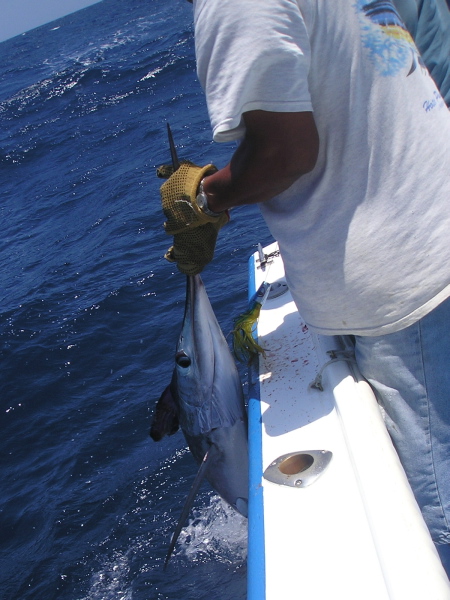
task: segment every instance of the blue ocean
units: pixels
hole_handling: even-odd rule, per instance
[[[0,491],[0,597],[4,600],[238,600],[246,597],[247,523],[204,484],[166,571],[162,567],[170,539],[197,468],[180,432],[156,444],[147,436],[155,403],[170,379],[184,308],[185,277],[162,257],[171,240],[163,231],[156,166],[170,162],[165,123],[170,124],[180,157],[202,164],[213,162],[221,168],[228,160],[235,146],[213,144],[204,97],[196,77],[191,4],[178,0],[107,0],[0,44],[0,321],[1,484]],[[258,244],[272,241],[257,208],[245,207],[232,212],[232,220],[220,233],[214,261],[204,270],[203,279],[223,332],[229,334],[234,319],[247,305],[247,260]],[[245,392],[246,371],[240,367]]]

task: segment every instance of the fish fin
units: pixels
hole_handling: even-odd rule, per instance
[[[178,431],[179,427],[178,410],[171,391],[171,385],[168,385],[157,402],[153,417],[149,434],[154,441],[159,441],[166,435],[172,435]]]
[[[205,455],[202,461],[184,505],[179,519],[171,540],[165,560],[163,569],[165,570],[172,554],[179,536],[187,518],[199,489],[205,477],[210,450],[208,450]]]

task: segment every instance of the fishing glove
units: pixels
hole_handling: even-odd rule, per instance
[[[200,167],[188,161],[182,161],[179,168],[171,174],[166,182],[161,187],[162,208],[167,220],[164,224],[166,234],[174,236],[174,243],[165,255],[166,259],[172,262],[176,262],[179,270],[187,275],[194,275],[200,273],[206,265],[212,260],[218,233],[221,227],[229,221],[228,211],[226,211],[216,216],[207,215],[198,205],[196,199],[199,187],[203,178],[216,172],[217,168],[211,164],[204,167]],[[157,175],[164,177],[170,174],[170,170],[165,166],[158,168]]]

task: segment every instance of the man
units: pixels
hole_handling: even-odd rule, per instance
[[[194,0],[197,71],[205,92],[215,141],[242,140],[228,165],[222,170],[185,164],[161,188],[167,233],[174,234],[174,244],[167,255],[185,273],[199,272],[212,257],[217,232],[227,220],[227,209],[247,203],[258,203],[273,236],[278,240],[292,296],[309,327],[322,334],[350,334],[355,336],[357,363],[375,390],[387,414],[386,422],[446,570],[450,575],[450,299],[450,210],[450,114],[399,15],[389,0],[274,0],[270,3],[257,0]]]

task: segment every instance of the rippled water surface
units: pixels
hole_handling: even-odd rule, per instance
[[[166,138],[166,124],[169,120],[181,158],[224,166],[234,146],[213,144],[203,96],[195,75],[192,32],[192,6],[178,0],[105,0],[82,11],[0,44],[0,212],[3,229],[0,239],[0,393],[1,436],[0,541],[0,597],[4,600],[88,600],[245,599],[247,522],[221,502],[205,484],[167,571],[161,570],[168,543],[197,468],[180,433],[157,444],[147,436],[154,403],[170,379],[175,345],[180,329],[184,303],[184,277],[162,258],[170,240],[164,235],[155,167],[170,160]],[[221,231],[214,262],[206,268],[203,278],[223,332],[229,333],[233,318],[246,306],[247,260],[257,243],[271,240],[256,208],[235,210],[231,224]]]

